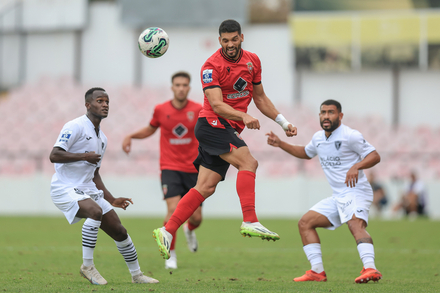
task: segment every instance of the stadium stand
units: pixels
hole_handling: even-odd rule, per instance
[[[56,80],[43,79],[37,84],[24,86],[11,91],[0,98],[0,174],[21,176],[36,173],[53,174],[53,166],[47,158],[62,126],[68,121],[85,113],[83,96],[88,87],[77,84],[69,78],[61,78]],[[155,135],[147,140],[134,140],[132,153],[128,156],[121,150],[121,141],[126,134],[147,124],[151,117],[154,105],[170,98],[168,89],[155,89],[143,87],[120,87],[104,86],[110,95],[110,115],[101,125],[109,140],[106,156],[101,173],[121,176],[142,175],[159,176],[159,135]],[[344,123],[362,132],[367,140],[376,147],[382,158],[381,164],[374,168],[377,175],[383,178],[403,178],[410,170],[417,169],[423,179],[440,179],[440,130],[427,126],[414,126],[402,125],[396,128],[388,124],[380,117],[360,117],[345,115]],[[266,144],[265,133],[272,131],[281,136],[282,130],[272,121],[264,117],[252,103],[248,112],[261,120],[261,131],[245,130],[242,135],[259,163],[259,176],[270,177],[287,177],[301,173],[312,178],[319,178],[324,176],[318,160],[303,161],[292,158],[284,152],[274,149]],[[298,136],[290,141],[296,144],[307,144],[315,132],[320,129],[316,111],[303,106],[292,106],[280,105],[286,117],[296,123],[300,131]]]

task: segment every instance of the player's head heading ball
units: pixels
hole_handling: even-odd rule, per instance
[[[241,28],[240,24],[236,21],[232,19],[229,19],[224,21],[220,24],[219,31],[219,36],[223,35],[221,34],[224,33],[229,33],[238,32],[239,35],[241,35]]]

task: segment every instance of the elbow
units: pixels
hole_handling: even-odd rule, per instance
[[[212,106],[212,110],[213,108],[214,113],[221,116],[221,109],[220,105],[215,104],[213,105]]]
[[[381,160],[381,158],[379,154],[377,152],[376,164],[378,164]]]
[[[52,154],[50,154],[49,158],[51,163],[56,163],[56,159],[54,155]]]

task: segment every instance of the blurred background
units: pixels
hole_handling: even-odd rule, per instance
[[[166,208],[162,198],[159,173],[159,133],[146,140],[133,141],[133,152],[127,157],[121,147],[123,136],[149,124],[155,104],[171,99],[171,74],[184,69],[192,75],[190,98],[201,103],[203,98],[200,80],[200,69],[205,60],[218,49],[218,25],[225,19],[233,18],[241,23],[244,36],[243,48],[259,55],[263,68],[263,84],[266,92],[286,118],[298,127],[298,137],[284,139],[290,143],[306,145],[320,128],[318,118],[319,106],[325,99],[335,99],[342,103],[345,124],[362,132],[366,140],[375,146],[382,158],[381,163],[366,172],[377,191],[381,190],[386,199],[373,208],[370,215],[386,219],[401,218],[406,212],[397,209],[403,195],[411,186],[411,172],[422,183],[423,191],[419,196],[425,206],[425,215],[433,219],[440,218],[440,54],[440,0],[230,0],[216,1],[88,0],[0,0],[0,187],[0,215],[62,215],[51,202],[49,191],[54,168],[48,157],[62,126],[67,122],[85,113],[84,94],[90,87],[104,87],[110,95],[110,115],[100,126],[110,140],[101,169],[103,180],[115,196],[133,197],[135,204],[122,214],[129,216],[163,216]],[[265,135],[269,130],[283,136],[281,128],[274,122],[262,116],[252,104],[248,111],[261,120],[262,128],[258,131],[245,130],[242,135],[259,164],[257,175],[257,211],[260,216],[298,218],[319,200],[332,194],[317,158],[309,161],[301,161],[267,145]],[[204,216],[209,217],[241,217],[241,211],[235,189],[235,169],[231,168],[226,179],[204,206]],[[148,59],[139,52],[136,39],[144,29],[152,26],[161,27],[169,34],[170,44],[167,54],[157,59]]]

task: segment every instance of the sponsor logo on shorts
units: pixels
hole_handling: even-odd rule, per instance
[[[168,187],[167,184],[163,184],[162,187],[163,194],[166,195],[168,191]]]
[[[62,134],[59,140],[59,142],[66,142],[70,139],[72,132],[73,131],[68,130],[65,130]]]
[[[82,195],[84,195],[84,192],[81,190],[77,188],[74,188],[75,193]]]
[[[335,146],[337,150],[339,150],[342,144],[342,142],[340,141],[335,141]]]
[[[212,75],[213,69],[205,69],[202,74],[203,81],[206,85],[206,83],[211,83],[213,80]]]
[[[239,133],[236,131],[233,133],[241,140],[243,140]]]

